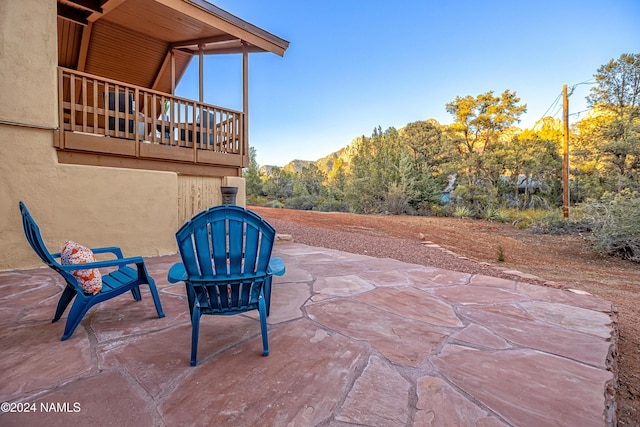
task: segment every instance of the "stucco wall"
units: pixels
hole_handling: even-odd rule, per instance
[[[18,200],[24,201],[39,225],[45,242],[52,252],[59,252],[65,240],[70,239],[88,246],[121,246],[125,254],[148,256],[176,252],[174,234],[177,229],[177,177],[175,173],[58,164],[53,141],[54,131],[45,128],[57,128],[57,35],[56,1],[50,0],[21,0],[17,1],[0,1],[0,112],[0,236],[0,270],[23,268],[42,265],[25,240],[18,208]]]
[[[22,0],[18,1],[2,0],[0,4],[0,120],[53,127],[57,126],[57,110],[50,106],[55,105],[57,97],[56,67],[57,61],[57,3],[53,0]],[[3,138],[0,143],[7,143]]]
[[[17,201],[24,201],[39,225],[45,242],[51,252],[59,252],[65,240],[69,239],[91,247],[119,245],[127,256],[139,255],[150,256],[176,252],[174,234],[178,227],[177,214],[177,177],[175,173],[58,164],[52,142],[52,132],[13,127],[0,126],[0,139],[3,145],[0,151],[0,225],[0,270],[38,266],[42,264],[25,241]]]

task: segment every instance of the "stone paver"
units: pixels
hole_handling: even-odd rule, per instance
[[[457,426],[508,426],[486,410],[473,403],[460,392],[441,378],[426,376],[418,379],[417,386],[418,403],[414,426],[432,426],[436,427]]]
[[[589,367],[571,360],[528,349],[497,351],[478,350],[456,346],[447,346],[434,362],[444,376],[456,386],[477,399],[509,424],[519,426],[602,426],[604,422],[603,403],[603,392],[611,378],[611,374],[605,370]]]
[[[369,364],[364,370],[353,386],[341,408],[336,415],[335,420],[362,425],[372,425],[377,426],[390,425],[406,425],[410,414],[407,408],[411,384],[396,370],[385,361],[375,355],[369,359]],[[389,390],[394,390],[394,393],[389,393]]]
[[[473,426],[615,426],[615,374],[610,370],[616,354],[616,316],[609,302],[587,295],[503,279],[446,270],[280,241],[273,251],[286,262],[287,274],[274,280],[269,327],[270,356],[263,357],[257,313],[227,317],[202,317],[197,367],[189,367],[191,328],[184,286],[168,284],[165,275],[178,256],[150,258],[146,263],[158,286],[166,318],[157,318],[148,290],[142,289],[143,301],[136,302],[127,294],[92,308],[70,340],[60,341],[66,315],[58,323],[50,324],[63,283],[50,269],[0,272],[0,401],[37,410],[31,413],[0,413],[0,426],[125,425],[148,426],[200,425],[235,426]]]

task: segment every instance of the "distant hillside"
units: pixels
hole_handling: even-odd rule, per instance
[[[354,156],[357,143],[361,140],[361,136],[353,140],[345,147],[322,158],[317,160],[316,164],[320,170],[326,173],[330,179],[341,166],[346,170],[349,169],[351,158]]]
[[[302,160],[296,159],[283,166],[282,169],[291,172],[301,172],[303,168],[315,163],[317,167],[331,178],[340,167],[348,168],[350,164],[350,160],[353,156],[355,152],[355,147],[361,136],[353,140],[346,146],[337,151],[330,154],[315,161]],[[274,166],[270,165],[265,165],[260,167],[260,173],[267,175],[269,174]]]
[[[290,172],[301,172],[304,167],[308,167],[310,164],[315,163],[314,161],[304,160],[299,160],[297,159],[290,162],[280,169]],[[264,165],[260,167],[259,172],[265,175],[269,175],[275,166],[271,165]]]
[[[315,162],[311,161],[305,160],[299,160],[297,159],[290,162],[283,167],[283,170],[290,172],[301,172],[303,168],[307,167],[311,164]]]
[[[259,171],[260,175],[268,175],[270,174],[272,169],[275,166],[271,165],[261,165],[258,171]]]

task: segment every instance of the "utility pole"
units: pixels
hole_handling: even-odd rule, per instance
[[[569,166],[569,132],[568,109],[568,103],[567,86],[566,83],[563,87],[563,106],[564,128],[563,160],[563,174],[562,178],[563,186],[563,214],[564,218],[568,218],[569,214],[569,173],[570,175]]]

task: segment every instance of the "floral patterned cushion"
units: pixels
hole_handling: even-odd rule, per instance
[[[67,240],[64,245],[61,254],[61,260],[62,264],[83,264],[97,261],[92,251],[86,247],[69,240]],[[90,294],[96,294],[102,289],[102,277],[99,269],[87,269],[85,270],[74,270],[72,273],[85,293]]]

